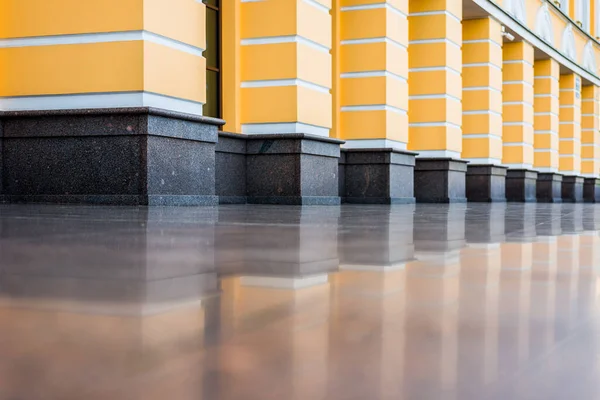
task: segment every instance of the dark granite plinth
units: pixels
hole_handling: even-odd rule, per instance
[[[248,203],[261,204],[320,205],[333,205],[340,204],[338,174],[338,162],[342,141],[308,134],[271,134],[269,135],[246,135],[247,141],[247,154],[246,158],[247,178],[246,184],[247,189]]]
[[[547,203],[562,203],[562,180],[563,176],[557,173],[539,173],[537,180],[536,189],[537,201]]]
[[[219,132],[219,139],[216,148],[216,193],[219,197],[219,203],[224,204],[245,204],[247,200],[246,171],[246,156],[247,144],[246,135]]]
[[[588,203],[596,203],[600,202],[600,179],[596,178],[584,178],[584,186],[583,191],[584,201]]]
[[[462,160],[447,158],[417,158],[415,166],[415,178],[414,182],[415,197],[417,202],[426,203],[445,203],[466,202],[466,180],[467,162]]]
[[[495,165],[467,165],[466,180],[466,195],[469,202],[506,202],[505,189],[505,183],[507,168]]]
[[[215,144],[217,140],[217,127],[222,121],[214,119],[148,108],[6,112],[1,115],[3,123],[3,158],[2,169],[4,202],[38,202],[151,205],[212,205],[217,203],[215,192]]]
[[[537,171],[522,169],[508,169],[506,177],[506,200],[510,202],[537,202],[536,188],[538,173]]]
[[[579,202],[583,202],[583,194],[584,178],[580,176],[563,176],[562,185],[562,196],[563,202],[575,203]]]
[[[340,162],[344,176],[344,185],[340,194],[343,198],[343,202],[363,204],[389,204],[414,203],[414,169],[416,153],[407,152],[388,148],[378,148],[376,149],[346,149],[342,151],[344,157]]]

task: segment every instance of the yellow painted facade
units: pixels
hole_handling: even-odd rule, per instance
[[[240,133],[308,133],[346,140],[345,146],[362,148],[391,147],[418,152],[420,157],[457,157],[475,163],[594,177],[600,173],[600,130],[599,122],[600,52],[598,11],[596,1],[570,0],[568,8],[547,0],[298,0],[229,1],[163,0],[27,0],[0,0],[0,110],[78,108],[80,104],[95,108],[147,105],[200,115],[207,100],[206,89],[207,7],[220,4],[221,116],[226,122],[223,130]],[[132,100],[139,95],[150,99]]]

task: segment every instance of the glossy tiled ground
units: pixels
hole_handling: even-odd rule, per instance
[[[222,206],[218,208],[124,208],[53,206],[0,206],[0,400],[5,400],[321,399],[600,399],[600,205],[454,205],[305,207],[249,206]]]

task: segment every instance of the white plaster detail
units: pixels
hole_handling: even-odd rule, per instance
[[[262,123],[242,124],[242,133],[249,134],[271,134],[294,133],[301,133],[312,134],[320,136],[328,137],[329,135],[330,128],[324,127],[298,122],[291,122],[287,123]]]
[[[526,15],[525,0],[505,0],[504,3],[506,11],[518,20],[525,23],[526,21]]]
[[[588,41],[585,46],[583,50],[582,61],[582,66],[593,74],[597,74],[597,66],[592,41]]]
[[[573,32],[573,27],[569,23],[563,32],[562,36],[561,51],[569,58],[574,61],[576,61],[577,57],[575,44],[575,40]]]
[[[407,144],[399,141],[387,139],[353,139],[351,140],[346,140],[342,147],[350,149],[358,149],[381,148],[390,148],[400,150],[407,150]]]
[[[127,92],[123,93],[100,93],[57,95],[28,96],[10,97],[0,97],[0,109],[6,111],[47,110],[76,109],[118,108],[135,107],[151,107],[197,115],[202,115],[203,104],[191,101],[148,92]]]
[[[554,36],[551,17],[548,4],[544,3],[540,8],[536,16],[535,32],[538,36],[552,46],[554,43]]]

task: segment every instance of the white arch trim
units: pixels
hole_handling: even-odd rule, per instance
[[[566,56],[572,60],[577,60],[577,56],[576,51],[574,34],[573,33],[573,29],[570,23],[563,32],[562,37],[561,50]]]
[[[539,37],[549,44],[553,46],[554,44],[554,35],[551,18],[550,12],[548,8],[548,4],[544,3],[540,8],[537,13],[536,17],[535,32]]]

